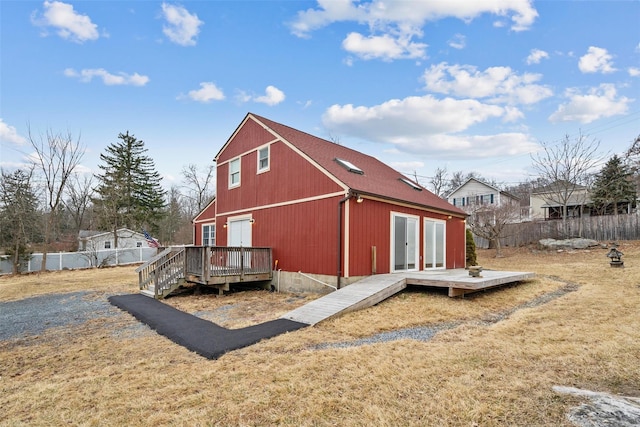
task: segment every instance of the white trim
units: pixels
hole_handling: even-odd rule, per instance
[[[343,276],[348,279],[349,275],[349,258],[350,238],[349,240],[350,232],[349,222],[350,216],[350,198],[345,204],[345,215],[344,238],[344,247],[342,252],[344,259],[343,258],[344,267]]]
[[[271,162],[270,143],[261,146],[256,149],[256,174],[259,174],[267,172],[270,170]],[[260,167],[260,151],[266,148],[267,150],[267,167],[262,169]]]
[[[250,247],[252,244],[253,238],[251,229],[252,223],[251,221],[253,218],[252,214],[246,214],[242,215],[239,215],[231,217],[227,217],[226,226],[227,224],[227,233],[226,231],[227,239],[227,246],[232,246],[230,242],[231,236],[231,230],[230,230],[232,222],[249,222],[249,227],[250,232],[249,236],[250,244],[245,247]]]
[[[420,247],[419,243],[421,234],[421,227],[420,216],[398,212],[390,211],[390,270],[393,274],[394,272],[413,271],[419,271],[421,267],[420,262]],[[416,233],[415,252],[415,256],[414,260],[415,268],[403,270],[396,270],[394,261],[395,253],[395,232],[394,221],[396,217],[401,217],[409,219],[415,219],[417,227]]]
[[[237,156],[229,161],[228,172],[228,188],[230,189],[240,187],[241,183],[242,158],[242,156]],[[232,178],[231,163],[237,160],[238,162],[238,182],[236,183],[232,183]]]
[[[213,227],[214,233],[214,235],[213,242],[211,242],[207,245],[205,246],[215,246],[216,242],[216,236],[217,232],[215,224],[215,222],[211,223],[205,223],[201,224],[201,245],[205,247],[204,238],[204,228],[207,227]],[[210,234],[209,232],[208,238],[210,241]]]
[[[314,166],[334,182],[338,185],[343,188],[345,192],[349,190],[349,188],[346,184],[339,180],[332,174],[322,167],[314,160],[299,149],[294,145],[289,142],[276,132],[263,123],[252,115],[250,115],[253,119],[257,123],[261,124],[265,129],[274,135],[277,139],[281,141],[291,149],[310,163]],[[317,137],[315,138],[322,139]]]
[[[307,198],[294,200],[272,204],[252,207],[233,211],[219,213],[218,211],[215,216],[225,216],[237,214],[244,212],[247,212],[285,206],[301,203],[319,200],[336,197],[344,197],[346,193],[340,192],[330,193],[324,195],[311,197]]]
[[[423,251],[423,260],[421,268],[426,271],[435,270],[446,269],[446,264],[447,260],[446,253],[447,231],[447,221],[427,217],[423,217],[423,242],[424,246]],[[427,227],[426,225],[427,221],[435,223],[439,223],[444,225],[443,238],[443,245],[442,249],[443,253],[443,263],[442,267],[426,267],[427,259],[427,238],[426,240]],[[437,244],[437,241],[433,243]]]
[[[391,205],[409,208],[431,213],[440,214],[447,216],[451,215],[465,220],[469,215],[465,213],[461,213],[443,210],[436,208],[423,205],[416,204],[412,204],[409,202],[395,201],[395,200],[369,195],[365,196],[368,199],[386,203]]]
[[[226,164],[238,157],[244,157],[252,153],[257,151],[258,148],[262,148],[267,145],[270,145],[276,142],[280,141],[280,138],[276,138],[274,139],[269,141],[256,148],[253,148],[233,157],[228,160],[220,162],[216,162],[216,165],[219,166]]]

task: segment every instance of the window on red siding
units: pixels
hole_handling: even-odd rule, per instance
[[[263,172],[269,170],[270,154],[269,145],[258,150],[258,165],[257,169],[258,173]]]
[[[240,185],[240,158],[237,158],[229,162],[229,187],[234,187]]]

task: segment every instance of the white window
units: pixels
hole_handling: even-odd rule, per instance
[[[111,247],[111,241],[105,241],[104,244],[104,249],[110,249]]]
[[[270,150],[268,145],[258,150],[257,159],[258,162],[257,167],[257,173],[268,171],[269,170],[270,158],[269,160],[270,154]]]
[[[240,158],[237,158],[229,162],[229,187],[235,187],[240,185]]]
[[[215,246],[215,225],[203,225],[202,230],[202,245],[205,246]]]

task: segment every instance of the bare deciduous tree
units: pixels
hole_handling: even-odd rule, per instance
[[[190,206],[187,213],[191,217],[200,212],[213,197],[214,191],[212,188],[214,178],[215,166],[211,164],[200,169],[194,164],[190,164],[182,168],[183,180],[185,184],[186,191],[184,195],[189,201]]]
[[[62,202],[73,220],[76,234],[85,226],[85,216],[91,205],[91,200],[93,193],[93,175],[89,174],[82,174],[74,173],[69,181],[69,184],[66,191],[67,198]]]
[[[430,178],[431,187],[434,193],[438,196],[442,198],[446,196],[445,192],[447,180],[447,169],[438,167],[434,172],[434,176]]]
[[[48,130],[45,135],[34,136],[29,126],[28,133],[28,139],[35,152],[31,157],[32,162],[41,174],[44,184],[44,189],[47,209],[44,230],[44,245],[41,270],[46,270],[47,253],[51,242],[57,215],[69,179],[84,155],[84,147],[80,145],[80,138],[75,140],[70,132],[58,133]]]
[[[580,133],[572,140],[568,134],[558,144],[542,143],[542,150],[532,157],[534,169],[538,172],[539,178],[549,183],[548,190],[540,194],[547,204],[558,204],[562,209],[563,230],[567,235],[567,228],[568,206],[575,203],[584,204],[586,200],[575,200],[578,195],[577,190],[589,185],[589,178],[595,171],[596,166],[601,162],[602,156],[598,156],[599,142]]]
[[[508,237],[508,229],[507,225],[518,221],[520,217],[520,206],[519,201],[513,200],[503,202],[499,205],[485,205],[474,211],[467,221],[474,235],[490,240],[496,251],[496,257],[502,257],[500,239]]]

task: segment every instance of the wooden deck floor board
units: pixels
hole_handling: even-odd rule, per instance
[[[333,292],[285,314],[281,318],[287,319],[311,325],[347,312],[362,309],[376,304],[402,290],[408,285],[428,286],[449,288],[449,295],[454,296],[528,279],[535,277],[535,273],[484,270],[479,278],[469,276],[468,271],[463,269],[445,270],[410,272],[376,275],[367,277],[357,282]]]

